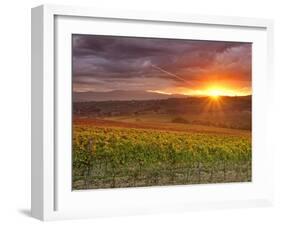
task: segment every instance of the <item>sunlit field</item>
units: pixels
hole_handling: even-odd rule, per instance
[[[78,117],[74,119],[73,136],[73,189],[80,189],[109,188],[124,187],[151,186],[182,184],[222,183],[231,182],[246,182],[251,181],[251,130],[230,128],[238,125],[231,125],[232,119],[224,122],[229,124],[205,125],[196,124],[191,119],[199,118],[196,114],[189,113],[185,116],[179,116],[175,117],[168,114],[154,114],[150,112],[141,116],[137,115],[118,116],[95,118]],[[212,121],[216,115],[221,116],[222,112],[209,112],[213,117],[199,116]],[[236,124],[240,119],[237,112],[231,117],[237,117]]]

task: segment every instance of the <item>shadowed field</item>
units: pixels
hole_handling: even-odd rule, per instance
[[[250,131],[244,130],[225,128],[218,127],[212,126],[197,125],[189,124],[176,123],[154,122],[158,120],[151,120],[151,122],[145,121],[141,122],[132,118],[120,119],[116,118],[106,119],[84,118],[74,118],[73,121],[74,125],[77,125],[89,127],[112,127],[129,128],[144,129],[157,130],[170,131],[187,132],[204,133],[221,134],[238,135],[242,135],[249,136],[251,135]]]

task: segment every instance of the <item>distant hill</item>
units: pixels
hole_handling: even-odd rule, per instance
[[[153,113],[154,114],[169,114],[173,115],[190,113],[195,114],[199,114],[206,110],[206,107],[208,107],[208,111],[217,111],[234,112],[246,111],[251,112],[251,96],[245,96],[243,97],[222,97],[219,105],[210,103],[210,99],[207,97],[195,97],[175,98],[157,99],[157,98],[146,100],[131,100],[97,101],[79,102],[75,102],[73,106],[73,111],[74,115],[87,116],[101,116],[124,115]],[[159,94],[158,98],[166,95]]]
[[[108,100],[102,101],[102,97],[98,101],[84,101],[90,99],[83,98],[84,102],[74,102],[73,107],[73,117],[110,119],[119,118],[122,120],[129,120],[129,122],[140,122],[147,119],[150,122],[160,121],[173,123],[188,124],[222,127],[236,129],[242,129],[251,130],[251,115],[252,105],[251,96],[231,97],[220,97],[219,102],[214,101],[208,97],[190,97],[190,96],[182,98],[167,98],[166,96],[171,97],[171,95],[147,93],[147,96],[141,96],[138,98],[149,98],[146,100],[136,100],[138,96],[134,93],[132,93],[130,101],[130,96],[126,97],[121,95],[118,96],[119,100]],[[107,98],[113,99],[112,95],[108,95]],[[130,92],[124,92],[123,94],[127,93],[128,96]],[[127,100],[122,100],[121,98],[125,98]]]
[[[101,101],[118,101],[139,100],[153,100],[151,99],[158,100],[172,98],[178,98],[187,97],[184,95],[174,95],[162,94],[153,92],[141,91],[133,91],[117,90],[113,90],[115,91],[103,92],[74,92],[73,95],[73,101],[76,102],[80,102]]]

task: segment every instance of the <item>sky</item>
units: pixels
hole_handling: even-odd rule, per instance
[[[252,47],[251,43],[194,40],[130,37],[83,35],[73,34],[72,39],[73,92],[107,92],[116,90],[143,91],[167,94],[200,95],[213,95],[240,96],[251,94],[251,77]]]

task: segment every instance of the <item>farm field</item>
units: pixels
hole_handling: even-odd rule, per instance
[[[251,133],[246,130],[241,130],[198,125],[193,125],[177,123],[145,122],[137,122],[133,120],[126,121],[113,118],[111,120],[99,119],[74,118],[73,132],[73,189],[84,189],[105,188],[151,186],[182,184],[191,184],[237,182],[246,182],[251,181]]]

